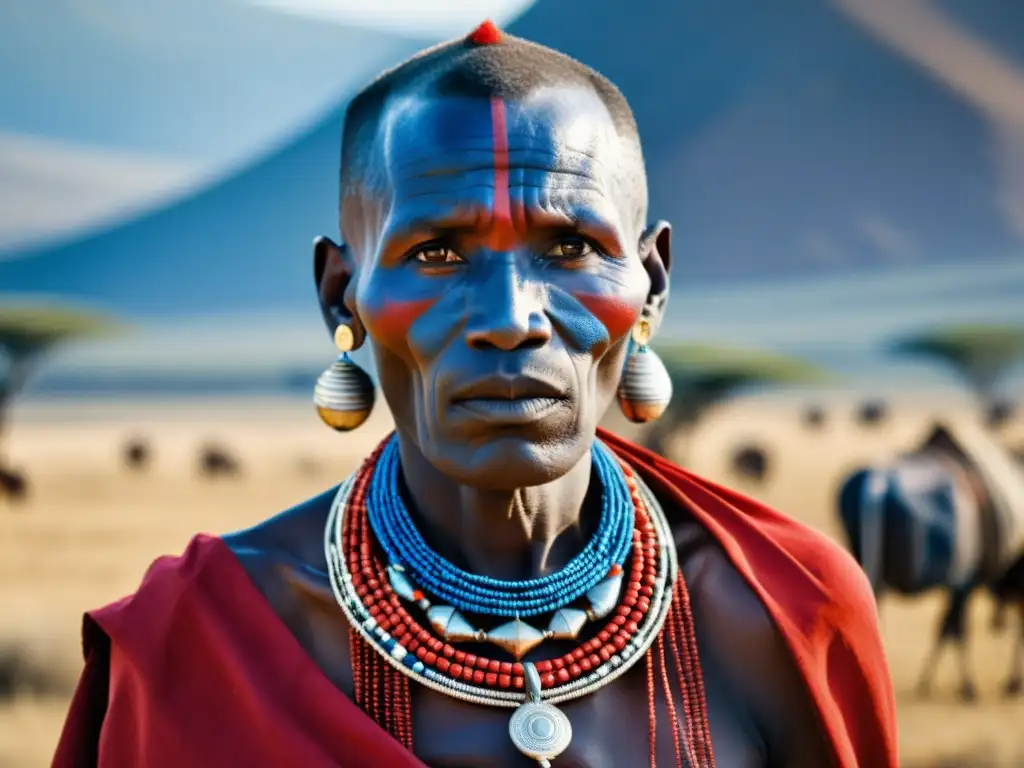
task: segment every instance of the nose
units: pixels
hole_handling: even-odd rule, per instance
[[[495,348],[504,351],[511,351],[525,347],[540,347],[550,341],[552,332],[551,323],[544,311],[542,287],[523,278],[510,260],[505,262],[489,265],[488,274],[473,292],[472,307],[466,329],[466,340],[471,347],[479,349]]]

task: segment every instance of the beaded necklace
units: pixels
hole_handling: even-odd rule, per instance
[[[678,766],[683,766],[678,719],[670,689],[663,635],[668,634],[684,711],[685,754],[689,765],[713,766],[702,687],[685,587],[677,572],[671,533],[652,493],[620,467],[619,474],[633,509],[627,553],[631,555],[626,590],[613,606],[614,614],[596,636],[559,658],[533,664],[490,659],[455,648],[459,641],[446,638],[429,616],[430,604],[417,589],[403,596],[405,583],[374,553],[370,497],[381,458],[394,441],[385,441],[360,469],[339,488],[325,532],[325,546],[334,593],[349,622],[356,701],[411,750],[410,680],[464,701],[485,705],[517,708],[510,723],[510,737],[523,752],[545,766],[569,745],[572,725],[553,705],[592,693],[623,674],[643,655],[647,661],[652,767],[654,763],[654,670],[660,658],[662,682],[672,725]],[[428,614],[427,628],[412,616],[417,607]],[[469,640],[483,640],[478,630]]]
[[[399,454],[396,436],[386,442],[374,469],[367,500],[370,526],[389,560],[387,580],[401,599],[417,602],[433,626],[446,640],[492,642],[519,659],[546,639],[575,639],[587,621],[603,619],[614,609],[623,583],[622,566],[631,548],[636,506],[622,468],[603,445],[596,443],[591,453],[596,476],[602,488],[601,516],[596,532],[581,552],[562,569],[539,578],[520,581],[500,580],[463,571],[432,551],[415,526],[399,492]],[[514,619],[486,632],[472,625],[460,611]],[[546,629],[540,630],[520,617],[551,613]],[[426,590],[450,605],[434,604],[423,595]],[[584,596],[588,599],[585,609],[570,607],[573,602]]]

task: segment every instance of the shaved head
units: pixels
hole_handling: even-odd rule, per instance
[[[623,189],[633,199],[639,222],[645,221],[647,212],[647,192],[645,171],[637,127],[631,110],[624,96],[607,78],[571,57],[549,48],[499,32],[486,23],[469,36],[424,50],[382,74],[355,96],[346,110],[343,131],[341,169],[341,204],[357,188],[375,188],[386,182],[374,166],[379,154],[382,123],[386,122],[387,113],[406,97],[456,97],[520,101],[547,88],[568,87],[593,92],[604,106],[621,141]]]
[[[575,468],[584,475],[598,420],[615,397],[635,327],[657,328],[669,287],[670,227],[664,222],[648,223],[646,183],[636,124],[624,97],[608,80],[572,58],[484,26],[468,37],[427,50],[380,76],[351,102],[345,120],[342,158],[341,244],[317,240],[313,268],[327,326],[348,325],[357,345],[369,338],[381,387],[400,436],[403,463],[420,462],[466,486],[502,490],[543,485]],[[519,382],[526,388],[509,400]]]

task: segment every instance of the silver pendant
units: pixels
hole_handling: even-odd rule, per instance
[[[433,606],[427,610],[428,619],[436,632],[450,642],[469,642],[481,639],[480,632],[467,621],[458,610],[449,606]]]
[[[512,655],[519,662],[527,653],[545,640],[545,635],[529,624],[518,619],[502,625],[486,633],[486,639],[491,643],[496,645]]]
[[[588,617],[592,620],[603,618],[608,615],[616,608],[623,581],[622,573],[607,577],[601,581],[587,592],[587,598],[590,604],[590,608],[587,613]]]
[[[564,640],[574,640],[587,622],[587,615],[585,611],[572,608],[561,608],[555,612],[548,626],[548,632],[553,639]]]
[[[541,700],[541,686],[539,674],[533,663],[524,663],[523,667],[526,691],[526,700],[514,712],[509,722],[509,733],[512,741],[519,751],[529,758],[535,760],[541,768],[551,768],[550,761],[565,751],[572,739],[572,726],[565,714],[555,707]]]

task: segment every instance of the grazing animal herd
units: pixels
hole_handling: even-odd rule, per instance
[[[208,479],[214,479],[222,477],[236,477],[242,475],[242,462],[228,449],[212,442],[201,447],[197,455],[196,469],[201,476]],[[30,487],[28,479],[24,473],[16,469],[0,465],[0,502],[7,501],[11,506],[24,504],[29,498]],[[125,469],[134,473],[144,473],[153,465],[153,450],[146,440],[139,438],[132,438],[125,445],[122,452],[122,458]],[[303,468],[307,475],[315,470],[314,466],[307,461]]]

